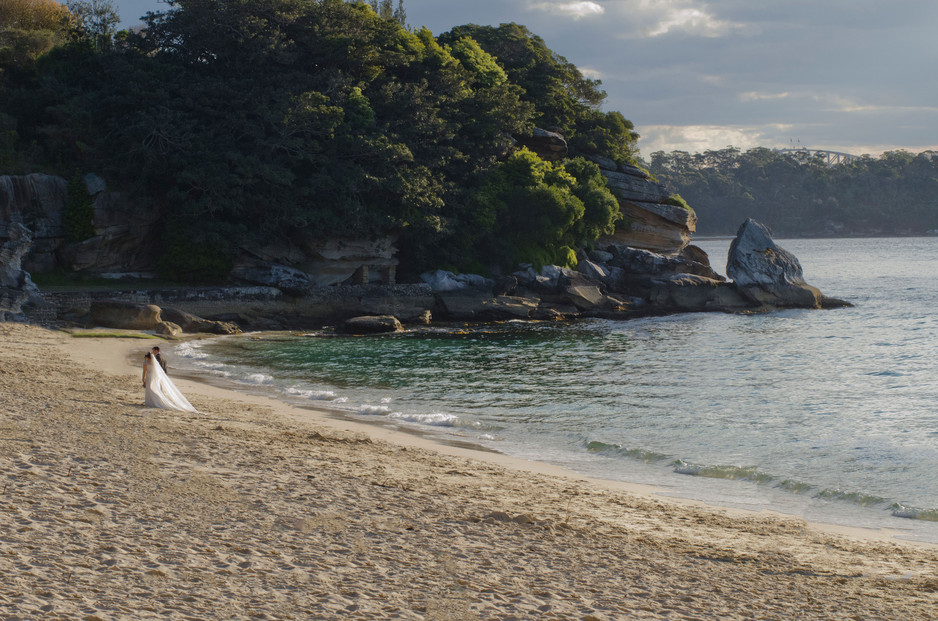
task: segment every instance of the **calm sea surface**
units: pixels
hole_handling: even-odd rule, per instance
[[[564,324],[510,322],[474,327],[420,329],[396,335],[354,338],[266,333],[189,343],[176,350],[176,364],[290,401],[341,410],[352,418],[425,431],[445,439],[474,443],[514,456],[559,464],[592,476],[658,485],[663,493],[748,509],[769,508],[819,521],[897,530],[907,538],[938,541],[938,238],[779,241],[799,258],[807,280],[828,295],[853,301],[855,308],[820,311],[790,310],[761,315],[693,314],[619,322],[595,320]],[[716,270],[722,271],[729,241],[702,241]]]

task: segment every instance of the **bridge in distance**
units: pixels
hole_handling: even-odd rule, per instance
[[[851,163],[860,160],[864,156],[858,156],[851,154],[818,149],[796,148],[790,148],[786,149],[775,149],[781,153],[789,153],[793,154],[800,159],[806,159],[818,156],[822,157],[826,162],[828,166]]]

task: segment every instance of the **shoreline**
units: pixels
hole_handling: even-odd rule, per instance
[[[341,430],[368,434],[375,433],[383,440],[402,443],[408,436],[416,439],[414,446],[446,453],[450,447],[464,450],[454,456],[491,460],[503,466],[535,473],[574,478],[610,490],[623,490],[677,503],[710,508],[743,516],[771,515],[783,519],[799,520],[822,532],[874,540],[901,541],[938,549],[938,544],[931,529],[932,522],[885,514],[883,509],[876,507],[837,505],[831,508],[815,507],[813,511],[798,512],[785,510],[787,501],[789,506],[799,499],[774,497],[774,502],[765,499],[758,508],[747,507],[745,503],[723,502],[718,496],[727,492],[691,492],[685,482],[667,484],[621,479],[576,469],[561,462],[513,455],[509,452],[485,445],[474,439],[432,428],[421,428],[420,423],[406,424],[371,416],[357,415],[354,409],[330,408],[327,400],[320,404],[299,398],[292,399],[287,395],[260,384],[243,383],[224,377],[214,376],[191,367],[177,368],[175,377],[182,377],[198,384],[205,384],[226,391],[269,399],[271,403],[291,409],[299,413],[306,412],[311,420],[329,419]],[[726,482],[721,480],[690,478],[699,480],[697,485],[704,488]],[[280,331],[251,333],[258,336],[286,334]],[[165,341],[170,348],[181,341]],[[236,335],[232,338],[251,338],[251,335]],[[393,438],[381,435],[393,431]],[[210,335],[203,338],[211,339],[223,337]],[[751,485],[740,480],[736,485]],[[814,513],[812,517],[805,517],[805,513]],[[689,478],[682,474],[677,478]]]
[[[126,354],[166,342],[71,338],[68,334],[17,324],[0,324],[0,464],[4,493],[0,498],[0,574],[13,577],[0,586],[0,611],[20,616],[57,615],[109,618],[163,618],[185,614],[209,618],[476,618],[793,618],[934,618],[938,605],[938,546],[890,539],[888,533],[833,532],[796,518],[715,507],[656,495],[654,488],[591,479],[558,467],[444,445],[398,431],[310,414],[268,397],[241,393],[178,377],[178,386],[202,413],[197,415],[143,408],[138,369],[128,365]]]

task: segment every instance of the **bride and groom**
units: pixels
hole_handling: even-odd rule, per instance
[[[145,406],[166,409],[194,412],[197,411],[182,394],[169,378],[165,370],[165,363],[162,359],[159,347],[153,347],[151,351],[145,354],[142,379],[145,389]]]

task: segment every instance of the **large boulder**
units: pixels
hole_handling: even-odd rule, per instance
[[[396,332],[402,330],[402,325],[398,319],[392,316],[362,316],[350,318],[343,322],[340,329],[342,333],[357,335],[387,333]]]
[[[732,279],[741,293],[753,302],[768,307],[821,308],[823,297],[818,289],[807,284],[804,279],[802,266],[794,255],[775,244],[765,226],[750,218],[741,225],[729,249],[726,269],[728,277]]]
[[[204,333],[225,335],[234,334],[240,334],[241,330],[236,324],[229,322],[209,320],[175,308],[169,308],[165,307],[161,309],[161,317],[164,322],[170,322],[179,326],[185,333]]]
[[[106,301],[96,301],[91,304],[90,315],[92,322],[97,326],[120,329],[141,330],[156,330],[162,322],[161,311],[160,307],[150,304],[140,304],[128,302],[108,300]]]

